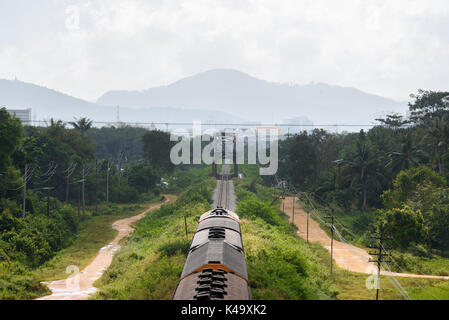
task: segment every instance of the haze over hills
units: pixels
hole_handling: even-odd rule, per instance
[[[104,106],[73,97],[57,91],[40,86],[15,80],[4,80],[0,79],[0,107],[4,106],[10,109],[23,109],[32,108],[33,116],[38,120],[48,119],[52,118],[67,121],[73,121],[74,118],[87,117],[99,122],[115,122],[117,119],[117,104],[112,104],[109,106]],[[120,120],[126,122],[138,123],[167,122],[191,122],[196,120],[200,120],[204,122],[219,120],[229,123],[247,121],[222,111],[204,110],[195,109],[187,110],[180,108],[161,108],[157,107],[142,109],[133,109],[120,107]]]
[[[273,83],[258,79],[241,72],[233,70],[216,69],[185,78],[166,86],[151,88],[144,91],[112,91],[108,92],[98,99],[97,103],[101,105],[118,105],[134,108],[167,107],[180,107],[188,109],[198,109],[221,110],[246,119],[271,123],[302,116],[309,118],[317,124],[339,124],[372,123],[376,117],[387,113],[396,112],[405,113],[408,104],[372,94],[368,94],[356,89],[323,84],[293,85]]]
[[[257,79],[239,71],[218,69],[209,71],[185,78],[166,86],[151,88],[144,91],[110,91],[105,94],[95,103],[76,98],[63,93],[40,86],[15,80],[0,80],[0,106],[19,109],[32,108],[35,118],[39,120],[52,118],[71,121],[76,117],[87,117],[99,122],[117,121],[117,105],[120,105],[120,120],[133,123],[170,122],[191,122],[195,120],[206,122],[237,123],[247,122],[282,123],[292,123],[290,119],[307,118],[316,124],[371,124],[376,117],[392,112],[406,113],[406,103],[362,92],[356,89],[323,84],[293,85],[273,83]]]

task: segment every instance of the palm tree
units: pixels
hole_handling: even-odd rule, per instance
[[[424,151],[419,148],[416,143],[416,139],[414,134],[410,131],[406,131],[402,136],[399,148],[399,151],[390,152],[388,155],[389,160],[386,166],[392,169],[392,170],[395,175],[402,170],[406,170],[415,167],[419,166],[420,160],[424,159],[426,155],[425,155]]]
[[[428,125],[429,125],[426,136],[432,147],[431,152],[431,158],[433,165],[437,167],[440,174],[442,174],[444,170],[444,166],[442,158],[443,155],[448,152],[449,140],[449,115],[446,114],[441,117],[436,117],[428,121]]]
[[[84,135],[85,137],[86,132],[90,129],[92,128],[93,121],[87,118],[84,117],[79,119],[75,118],[76,122],[70,122],[69,124],[73,126],[75,130],[79,131],[83,137]]]
[[[379,167],[378,162],[378,158],[371,150],[366,140],[364,132],[362,131],[359,138],[356,142],[352,151],[349,155],[350,160],[344,160],[339,162],[345,166],[346,178],[349,179],[351,187],[360,186],[362,193],[362,210],[367,209],[367,203],[368,187],[371,182],[381,189],[381,182],[383,178],[382,174],[378,171]]]

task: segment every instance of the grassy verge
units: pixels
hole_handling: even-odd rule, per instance
[[[202,182],[191,186],[181,194],[175,203],[162,206],[159,210],[150,213],[143,219],[137,223],[135,231],[122,248],[115,256],[111,266],[95,284],[99,291],[91,299],[130,299],[134,300],[145,299],[171,299],[180,277],[193,234],[196,229],[200,215],[211,208],[212,192],[216,184],[213,179],[208,178]],[[186,217],[189,229],[189,237],[185,236],[184,217]]]
[[[397,250],[389,250],[393,262],[389,264],[392,271],[402,273],[408,273],[426,275],[436,275],[449,276],[449,258],[443,257],[427,252],[419,252],[416,249],[416,254],[412,253],[410,248],[409,252],[404,252]],[[336,227],[347,241],[356,246],[367,249],[371,242],[370,234],[373,228],[373,224],[375,220],[375,210],[360,211],[358,210],[344,210],[339,208],[335,210],[336,222]],[[322,216],[328,215],[328,208],[315,204],[315,207],[320,211]],[[299,202],[306,210],[311,210],[309,203],[304,199],[300,199]],[[330,235],[330,229],[318,221],[323,229]]]
[[[367,289],[366,283],[368,275],[359,274],[350,272],[344,270],[338,269],[334,277],[334,282],[339,293],[337,297],[338,300],[375,300],[376,296],[376,290]],[[396,278],[412,300],[449,300],[449,281],[445,280],[417,279],[397,277]],[[396,288],[391,277],[385,276],[381,276],[379,300],[403,300],[404,298]]]
[[[67,266],[76,265],[81,271],[93,259],[102,247],[113,240],[118,232],[110,227],[114,221],[137,215],[149,207],[150,203],[147,204],[103,206],[99,208],[100,214],[108,214],[92,217],[88,220],[81,223],[77,237],[73,244],[69,247],[58,252],[54,257],[39,268],[34,271],[37,278],[43,281],[49,281],[63,279],[69,276],[66,272]]]
[[[277,234],[271,230],[267,233],[267,224],[259,224],[252,220],[242,222],[243,235],[247,253],[247,260],[250,278],[258,279],[252,270],[252,246],[271,248],[266,250],[283,250],[276,246],[279,241],[276,237],[280,235],[284,243],[288,247],[294,246],[299,247],[302,255],[312,254],[306,258],[310,263],[308,268],[315,268],[311,278],[322,284],[332,292],[331,298],[339,300],[375,300],[376,291],[368,289],[366,284],[368,275],[354,273],[334,267],[334,275],[329,277],[329,252],[317,244],[306,244],[301,240],[289,243],[286,239],[290,238],[285,230]],[[443,280],[405,278],[397,277],[398,281],[413,300],[449,299],[449,281]],[[335,214],[345,226],[351,226],[349,230],[341,231],[345,238],[358,245],[364,247],[366,235],[369,231],[369,226],[373,212],[346,212],[340,211]],[[251,183],[255,179],[253,170],[247,168],[247,179],[236,182],[236,189],[238,198],[241,202],[252,196],[261,201],[270,202],[275,191],[257,184]],[[262,277],[269,283],[262,288],[252,284],[253,295],[257,298],[276,299],[282,297],[285,291],[292,284],[282,284],[278,277]],[[429,274],[442,274],[449,269],[446,265],[446,259],[435,257],[428,259],[420,257],[412,256],[410,263],[415,265],[418,270],[424,270],[424,265],[433,270]],[[404,298],[396,288],[391,277],[381,276],[381,282],[380,299],[387,300],[400,300]],[[262,266],[269,262],[257,262]],[[299,281],[291,275],[291,281]],[[413,270],[411,265],[408,270]],[[279,214],[285,219],[285,215]]]
[[[108,206],[105,205],[99,206],[99,216],[92,216],[92,210],[88,209],[86,215],[88,219],[80,224],[79,228],[74,240],[70,246],[57,252],[51,259],[39,267],[32,269],[18,262],[10,261],[0,263],[0,300],[19,300],[32,299],[46,295],[51,293],[46,286],[42,285],[40,281],[46,281],[62,279],[68,276],[65,272],[67,267],[71,265],[75,265],[82,269],[94,258],[100,248],[109,242],[116,236],[117,232],[111,228],[111,223],[117,220],[135,215],[141,212],[149,206],[149,204],[129,205],[117,205],[113,204]]]
[[[235,182],[235,187],[238,203],[238,213],[242,219],[241,224],[249,278],[253,299],[259,299],[278,300],[333,299],[338,293],[333,284],[328,272],[328,254],[326,250],[318,245],[305,242],[296,235],[297,228],[288,222],[287,215],[278,209],[280,204],[272,195],[278,191],[254,183],[256,179],[251,172],[251,168],[246,168],[247,178]]]

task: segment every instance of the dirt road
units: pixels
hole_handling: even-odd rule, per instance
[[[118,231],[117,235],[111,243],[100,249],[97,255],[90,264],[79,273],[75,266],[67,270],[73,272],[73,275],[66,279],[48,282],[44,282],[52,292],[52,294],[35,300],[87,300],[89,295],[95,293],[97,290],[93,285],[96,280],[99,279],[112,262],[113,256],[120,248],[119,244],[121,240],[131,234],[134,230],[131,225],[143,218],[148,212],[159,209],[162,204],[158,204],[152,206],[140,214],[132,217],[116,221],[112,224],[112,228]],[[166,202],[171,200],[169,196]]]
[[[370,256],[365,250],[352,245],[346,244],[342,242],[334,240],[334,245],[333,256],[335,262],[340,268],[359,273],[373,274],[375,272],[375,268],[374,264],[369,262]],[[323,229],[321,229],[320,224],[310,217],[309,222],[309,241],[318,243],[330,251],[331,247],[331,239]],[[300,205],[296,201],[294,209],[294,222],[299,229],[298,234],[305,239],[307,238],[307,214]],[[392,275],[400,277],[428,278],[431,279],[444,279],[449,280],[448,276],[421,275],[401,273],[393,273],[382,271],[382,275]],[[281,204],[281,209],[289,216],[291,221],[292,217],[293,197],[286,197]]]

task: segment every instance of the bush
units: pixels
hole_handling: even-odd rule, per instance
[[[187,256],[188,253],[190,248],[190,241],[188,240],[176,240],[175,242],[171,242],[163,245],[159,247],[158,251],[162,254],[168,256],[173,256],[178,254],[182,254],[186,256]]]
[[[30,271],[30,270],[18,262],[10,263],[0,262],[0,300],[17,300],[32,299],[49,293],[49,290],[40,283]]]
[[[422,165],[417,168],[413,168],[399,173],[394,181],[394,185],[393,189],[385,191],[382,196],[383,203],[386,208],[397,208],[401,207],[418,188],[421,184],[430,184],[436,187],[441,187],[445,186],[445,181],[443,177],[428,167]]]
[[[57,204],[50,217],[36,212],[33,214],[28,213],[25,218],[21,218],[21,213],[17,206],[12,202],[7,201],[3,203],[3,210],[0,214],[0,224],[2,228],[0,231],[0,246],[5,256],[12,260],[16,260],[30,267],[35,267],[40,265],[49,259],[59,250],[70,245],[77,230],[79,221],[73,208],[67,205]]]
[[[427,234],[427,229],[424,224],[424,219],[421,212],[412,210],[409,206],[405,206],[402,208],[395,208],[388,210],[378,210],[379,217],[378,226],[384,231],[386,235],[393,237],[395,240],[393,245],[399,246],[404,249],[413,243],[419,244],[425,241]]]
[[[266,203],[251,198],[247,200],[238,203],[238,208],[237,212],[242,218],[244,217],[254,219],[258,217],[262,219],[266,222],[272,225],[281,225],[283,221],[282,221],[280,217],[277,213],[275,208]]]
[[[119,188],[118,187],[114,187],[112,191],[112,200],[116,203],[127,203],[136,202],[139,198],[139,193],[136,188],[124,185]]]

